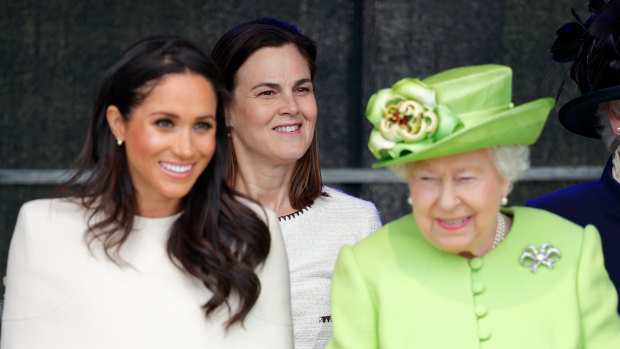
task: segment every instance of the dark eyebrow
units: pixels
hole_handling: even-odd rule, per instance
[[[267,87],[273,89],[277,89],[281,86],[280,85],[276,83],[262,82],[252,87],[251,90],[253,90],[262,87]],[[305,83],[312,83],[312,80],[309,78],[302,78],[295,82],[294,86],[298,86]]]
[[[159,115],[175,119],[179,119],[180,117],[176,114],[163,111],[156,111],[158,112],[154,112],[150,115]],[[200,116],[196,118],[197,120],[202,121],[208,119],[215,119],[217,118],[213,115],[210,114],[206,115]]]
[[[295,85],[296,86],[306,83],[312,83],[312,80],[309,78],[303,78],[305,79],[301,79],[296,82]]]
[[[197,118],[197,120],[202,121],[207,119],[211,119],[216,120],[216,116],[209,114],[210,115],[201,116]]]
[[[272,89],[276,89],[279,88],[279,84],[274,83],[262,82],[264,83],[260,83],[252,87],[251,90],[253,90],[262,87],[267,87]]]
[[[164,111],[156,111],[150,114],[153,115],[159,115],[167,117],[174,118],[178,119],[180,117],[176,114]]]

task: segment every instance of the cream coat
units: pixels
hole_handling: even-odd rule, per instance
[[[64,200],[39,200],[25,204],[21,209],[9,252],[5,305],[2,323],[1,347],[5,349],[70,348],[106,349],[167,348],[292,348],[292,332],[287,261],[276,217],[271,211],[266,218],[272,237],[272,246],[267,260],[257,271],[261,284],[261,292],[256,304],[247,317],[243,327],[235,323],[226,333],[223,325],[229,316],[223,307],[207,319],[201,307],[210,297],[209,291],[197,280],[172,264],[165,251],[169,228],[176,216],[156,219],[136,217],[135,229],[120,253],[128,265],[118,266],[104,256],[99,245],[93,244],[90,253],[84,242],[85,212],[81,206]]]

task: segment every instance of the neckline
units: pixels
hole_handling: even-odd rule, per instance
[[[173,215],[164,217],[146,217],[138,215],[134,216],[134,227],[141,229],[156,227],[164,227],[171,224],[177,220],[181,215],[182,211]]]
[[[501,207],[498,212],[506,216],[504,219],[511,219],[510,228],[506,227],[505,235],[498,245],[493,248],[489,249],[485,254],[478,256],[474,256],[471,258],[466,258],[467,260],[471,260],[474,258],[483,258],[490,254],[494,253],[493,252],[501,249],[505,249],[506,247],[502,248],[502,246],[505,246],[507,242],[512,240],[515,238],[511,237],[515,234],[510,234],[515,230],[515,226],[517,222],[517,213],[521,207],[518,206],[509,206],[505,207]]]
[[[595,183],[599,198],[605,204],[598,205],[608,211],[612,212],[612,215],[617,215],[617,212],[615,211],[617,199],[620,195],[620,183],[613,177],[612,173],[613,159],[612,155],[608,160],[600,179]]]
[[[281,216],[278,217],[278,221],[281,222],[294,219],[295,218],[298,216],[300,216],[306,212],[310,210],[308,209],[313,205],[308,205],[290,214],[285,215]]]
[[[326,186],[322,186],[321,194],[310,204],[290,214],[285,215],[281,216],[278,216],[278,221],[280,222],[291,221],[295,218],[302,215],[310,210],[310,208],[315,207],[320,200],[324,197],[331,197],[331,196],[328,192],[328,190],[324,190],[327,188],[332,190],[332,188]]]

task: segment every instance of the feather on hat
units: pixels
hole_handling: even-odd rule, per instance
[[[565,24],[556,31],[557,38],[551,48],[552,57],[555,62],[573,62],[570,72],[571,78],[576,82],[582,95],[566,103],[560,110],[558,115],[561,123],[564,127],[574,133],[591,138],[600,138],[600,133],[594,117],[599,103],[620,98],[620,1],[589,0],[589,6],[590,16],[584,24],[573,8],[572,13],[575,20]]]

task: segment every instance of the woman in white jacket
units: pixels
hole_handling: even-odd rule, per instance
[[[188,41],[173,36],[159,36],[142,40],[130,47],[105,74],[95,103],[90,127],[76,175],[59,190],[65,198],[28,202],[20,211],[9,253],[1,344],[3,349],[24,348],[292,348],[292,332],[286,255],[275,215],[246,200],[238,201],[239,195],[225,183],[227,155],[223,105],[226,94],[217,68],[210,59]],[[74,188],[80,178],[85,178],[84,184]]]

